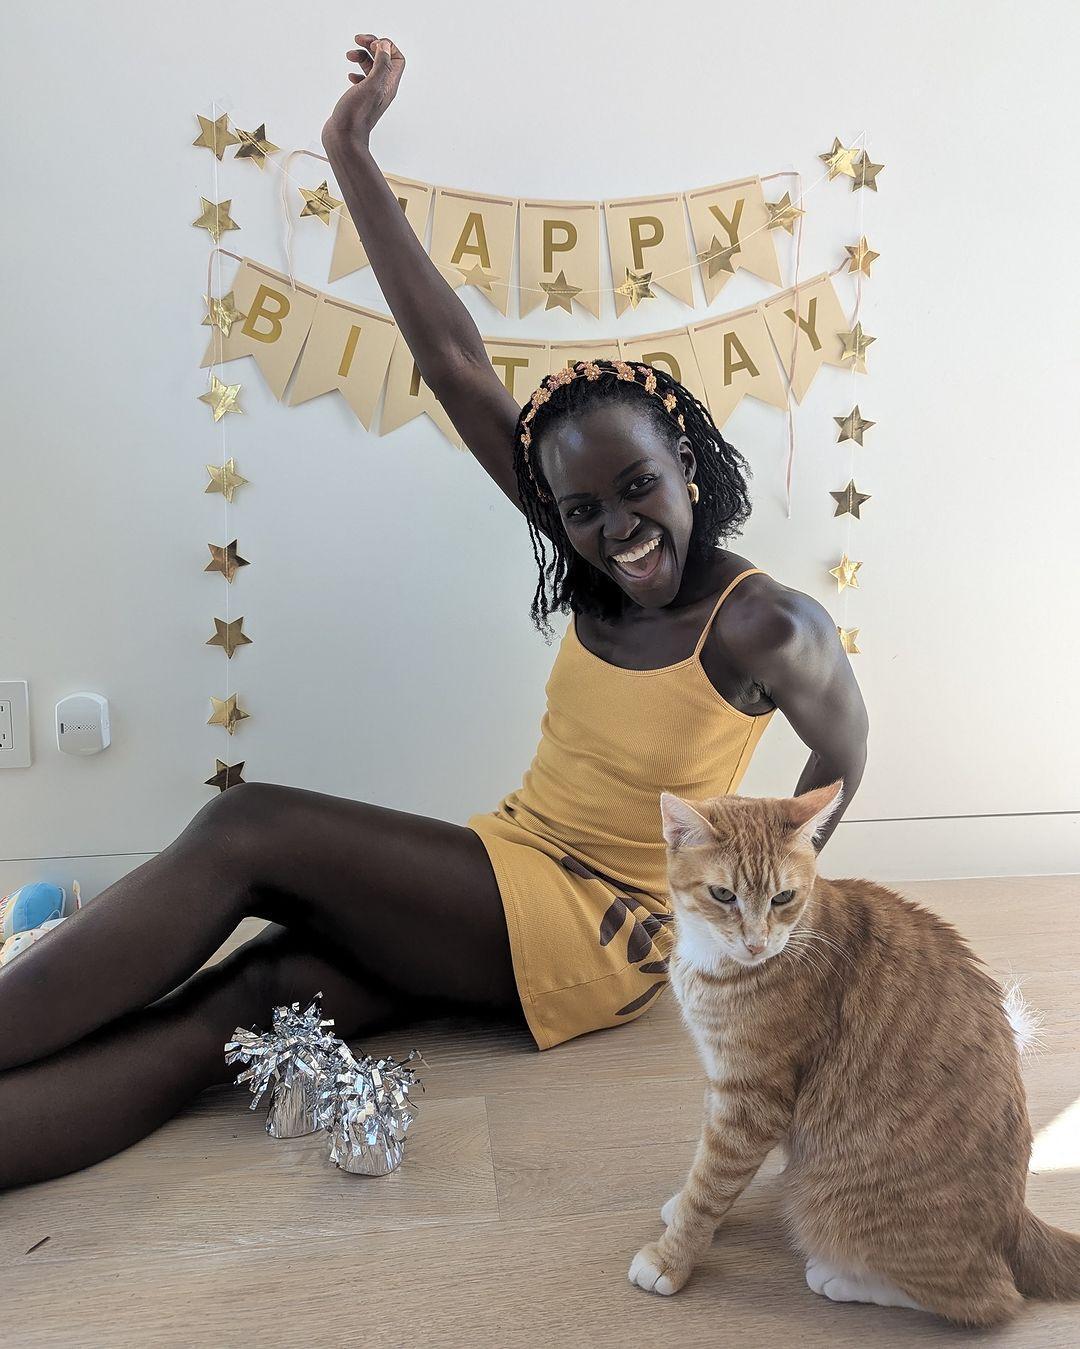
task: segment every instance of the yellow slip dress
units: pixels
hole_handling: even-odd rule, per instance
[[[629,670],[606,662],[580,644],[573,620],[564,633],[547,682],[540,743],[520,788],[503,797],[494,811],[472,815],[466,824],[481,837],[494,868],[506,916],[516,982],[526,1020],[539,1050],[547,1049],[586,1032],[631,1021],[654,1004],[666,984],[672,920],[659,801],[662,790],[695,799],[735,792],[772,712],[751,716],[732,707],[712,686],[698,658],[716,613],[737,584],[762,569],[752,568],[735,577],[718,598],[689,658],[659,669]]]

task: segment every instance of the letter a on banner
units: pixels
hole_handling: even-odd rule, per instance
[[[319,292],[299,283],[293,286],[288,277],[245,258],[231,283],[236,307],[244,317],[233,323],[230,335],[225,338],[215,327],[200,366],[204,367],[250,355],[254,358],[276,398],[281,399],[312,321]]]
[[[788,407],[788,396],[761,307],[755,306],[735,313],[720,315],[689,327],[688,331],[705,379],[708,395],[706,401],[715,424],[721,428],[745,395],[749,395],[781,410]]]
[[[484,196],[436,186],[431,241],[429,255],[449,284],[455,289],[466,282],[477,288],[505,316],[509,316],[509,290],[517,210],[517,198]]]

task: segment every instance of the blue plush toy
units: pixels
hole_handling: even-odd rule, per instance
[[[72,885],[72,896],[69,903],[63,887],[45,882],[34,882],[23,886],[0,900],[0,945],[15,934],[39,927],[45,922],[65,917],[79,907],[79,895],[77,882]]]

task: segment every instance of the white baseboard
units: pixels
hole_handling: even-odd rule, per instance
[[[911,880],[1080,873],[1080,813],[1053,815],[979,817],[875,821],[842,821],[821,855],[822,870],[827,876],[861,876],[885,882]],[[75,878],[87,900],[156,854],[138,853],[0,862],[0,896],[32,880],[47,880],[68,888]]]
[[[830,877],[861,876],[885,882],[911,880],[1080,873],[1080,811],[1071,814],[952,817],[933,819],[872,821],[842,820],[821,855],[821,871]]]

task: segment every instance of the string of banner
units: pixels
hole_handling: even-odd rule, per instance
[[[205,318],[212,335],[201,365],[208,368],[208,390],[202,396],[221,432],[221,463],[205,466],[211,478],[204,491],[221,495],[223,540],[230,540],[230,509],[238,488],[247,485],[226,447],[226,414],[239,412],[240,385],[220,381],[214,369],[241,355],[253,355],[279,400],[295,371],[292,405],[337,387],[369,431],[384,381],[388,392],[378,433],[382,435],[426,411],[454,444],[466,448],[438,402],[426,388],[392,318],[296,282],[287,189],[290,183],[305,201],[300,215],[339,223],[330,281],[369,264],[344,203],[331,195],[326,179],[311,189],[296,182],[287,168],[297,154],[329,162],[315,151],[289,150],[280,164],[271,157],[281,149],[266,138],[265,124],[250,132],[233,127],[215,103],[211,119],[197,115],[201,133],[192,144],[213,152],[213,200],[202,198],[202,214],[191,224],[207,230],[215,245],[208,256]],[[499,338],[482,339],[510,392],[523,404],[541,377],[566,361],[611,353],[646,364],[661,361],[707,405],[718,428],[746,393],[786,410],[788,445],[785,485],[789,519],[795,443],[792,396],[800,402],[822,362],[849,368],[853,399],[855,374],[866,373],[865,350],[875,339],[861,329],[862,280],[879,254],[870,249],[863,231],[863,197],[859,202],[859,241],[837,267],[799,285],[804,200],[821,184],[843,175],[873,191],[883,164],[873,164],[865,150],[865,131],[852,147],[835,138],[832,149],[820,155],[827,168],[804,193],[801,174],[795,169],[702,190],[711,195],[736,193],[736,204],[728,213],[712,211],[730,236],[726,247],[714,235],[689,265],[662,272],[624,265],[625,281],[609,288],[570,286],[563,267],[553,281],[513,285],[489,266],[462,267],[469,225],[458,219],[449,261],[436,264],[495,299],[492,286],[508,291],[546,296],[546,307],[569,311],[582,296],[619,295],[633,308],[654,296],[652,283],[686,294],[676,279],[701,266],[703,281],[746,264],[746,247],[754,237],[780,227],[796,237],[793,286],[750,307],[677,330],[607,341],[547,342]],[[219,163],[232,145],[236,158],[279,169],[287,275],[220,247],[221,234],[241,227],[230,217],[232,199],[220,200]],[[855,486],[855,449],[872,426],[855,402],[850,413],[836,417],[839,442],[850,441],[848,484],[833,493],[834,517],[847,516],[842,560],[829,572],[843,596],[839,638],[848,655],[859,654],[858,627],[848,627],[848,603],[862,563],[851,558],[853,523],[870,497]],[[226,652],[225,698],[212,697],[209,724],[221,726],[230,737],[248,714],[231,688],[231,660],[238,647],[251,644],[242,616],[232,617],[231,586],[239,569],[249,564],[232,541],[208,544],[211,557],[204,569],[225,579],[225,614],[206,643]],[[391,187],[419,189],[425,216],[411,214],[409,197],[398,194],[406,216],[423,244],[430,196],[518,205],[517,200],[459,193],[387,174]],[[784,319],[790,323],[791,345],[784,388],[762,359],[765,335],[780,354]],[[215,773],[204,783],[221,791],[242,782],[244,764],[215,759]],[[856,277],[855,306],[849,323],[830,281],[845,269]],[[796,201],[766,202],[760,184],[786,175],[797,179]],[[376,361],[354,361],[360,329],[349,317],[363,317],[378,336],[372,348]],[[222,278],[223,256],[242,264],[228,290]],[[316,351],[333,376],[304,366]],[[524,398],[514,388],[519,373],[534,379]],[[749,196],[758,223],[740,225]],[[532,202],[531,207],[563,208],[573,204]],[[820,331],[832,339],[833,351],[825,352]],[[687,193],[674,198],[689,203],[702,195]],[[335,322],[319,322],[323,305]],[[595,212],[602,203],[576,203]],[[635,207],[659,199],[637,198]],[[288,340],[282,340],[295,307]]]

